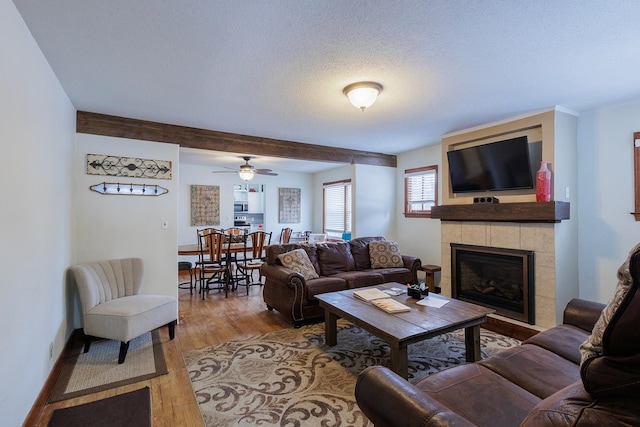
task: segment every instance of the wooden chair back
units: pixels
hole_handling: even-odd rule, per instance
[[[259,231],[248,234],[248,241],[250,241],[251,246],[245,252],[245,256],[249,259],[259,259],[263,258],[264,254],[264,247],[270,244],[271,237],[272,233],[270,232]]]
[[[230,241],[227,234],[218,232],[214,229],[203,229],[199,235],[199,241],[201,256],[201,262],[220,263],[226,262]]]
[[[292,231],[292,229],[290,228],[283,228],[281,232],[280,238],[280,242],[281,244],[285,244],[289,243]]]

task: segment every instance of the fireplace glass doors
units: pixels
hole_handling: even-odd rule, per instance
[[[497,314],[531,324],[535,324],[534,307],[534,251],[457,244],[451,243],[452,277],[452,296],[458,299],[495,309]]]

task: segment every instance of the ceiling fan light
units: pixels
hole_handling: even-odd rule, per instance
[[[239,177],[244,181],[248,181],[252,180],[254,176],[254,172],[250,170],[240,170],[238,173]]]
[[[382,86],[380,84],[373,82],[358,82],[349,85],[344,88],[343,92],[348,98],[351,104],[363,111],[372,105],[376,101],[377,97],[382,90]]]

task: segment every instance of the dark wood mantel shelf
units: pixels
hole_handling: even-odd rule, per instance
[[[483,204],[444,205],[433,207],[431,213],[431,217],[442,220],[455,221],[484,221],[507,222],[541,222],[545,223],[554,222],[559,222],[570,218],[570,202],[552,201],[554,202],[531,202],[509,203]]]

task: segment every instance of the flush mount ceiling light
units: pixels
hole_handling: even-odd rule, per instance
[[[343,93],[347,96],[352,104],[363,111],[372,105],[376,101],[377,97],[383,88],[379,83],[371,82],[356,82],[358,83],[353,83],[347,86],[343,89]]]

